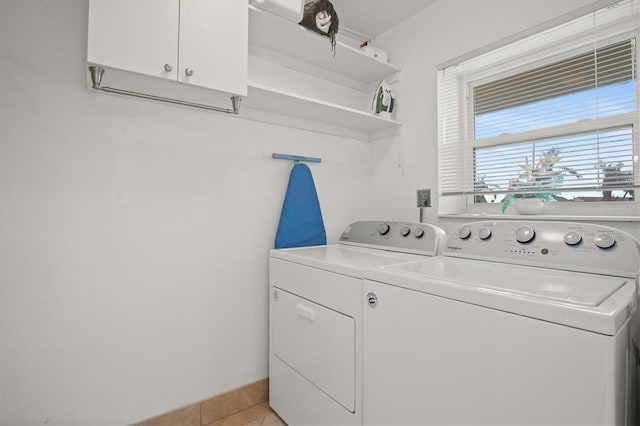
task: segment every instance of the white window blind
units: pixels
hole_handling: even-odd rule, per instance
[[[636,41],[640,27],[640,0],[627,0],[495,50],[442,69],[438,76],[439,150],[440,195],[444,197],[462,197],[469,204],[497,201],[509,194],[549,193],[548,201],[634,201],[634,189],[640,186],[637,65],[638,47]]]

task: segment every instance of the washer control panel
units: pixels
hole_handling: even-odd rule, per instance
[[[446,237],[443,230],[430,224],[414,222],[376,221],[361,221],[353,223],[346,228],[342,234],[339,242],[343,244],[364,246],[394,251],[427,255],[431,256],[438,255]]]
[[[640,243],[631,235],[615,228],[592,224],[568,222],[480,221],[461,225],[450,234],[443,249],[443,255],[534,266],[583,272],[602,273],[620,276],[632,277],[640,273]]]

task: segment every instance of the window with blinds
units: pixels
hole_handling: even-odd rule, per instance
[[[625,202],[636,202],[635,189],[640,185],[637,62],[638,49],[636,41],[640,25],[639,0],[626,0],[615,5],[441,70],[438,79],[439,147],[440,195],[457,199],[466,207],[488,203],[500,203],[514,197],[538,197],[553,202]]]

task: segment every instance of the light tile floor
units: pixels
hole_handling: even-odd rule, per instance
[[[207,426],[287,426],[279,417],[269,406],[268,402],[264,402],[229,416],[208,424]]]

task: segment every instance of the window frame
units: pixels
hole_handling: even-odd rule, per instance
[[[561,41],[557,38],[540,44],[533,52],[529,51],[509,56],[502,61],[489,62],[476,70],[464,73],[463,90],[458,94],[459,103],[465,104],[460,133],[467,134],[458,143],[465,169],[465,179],[474,179],[474,171],[467,169],[474,164],[474,150],[479,148],[504,145],[587,132],[592,132],[613,127],[632,126],[634,161],[632,165],[634,174],[634,185],[640,185],[640,162],[638,158],[640,154],[640,82],[638,77],[640,54],[640,29],[618,29],[615,25],[605,24],[602,28],[598,27],[598,39],[595,44],[586,40],[583,34],[594,30],[584,29],[563,37]],[[475,139],[474,87],[568,59],[600,48],[633,39],[635,62],[636,94],[636,111],[603,118],[582,120],[573,123],[557,125],[534,130],[479,139]],[[637,194],[632,201],[559,202],[546,204],[543,216],[569,215],[576,218],[589,218],[605,216],[630,216],[640,220],[640,202]],[[439,195],[439,204],[447,206],[439,211],[440,216],[448,216],[446,209],[453,210],[455,215],[466,214],[476,215],[481,214],[503,216],[500,209],[501,203],[474,203],[474,194],[467,193],[460,195]],[[442,149],[441,133],[439,128],[439,150]],[[473,187],[473,182],[465,182],[464,187]],[[441,164],[439,160],[439,180],[442,175]],[[438,120],[440,127],[440,114]]]

